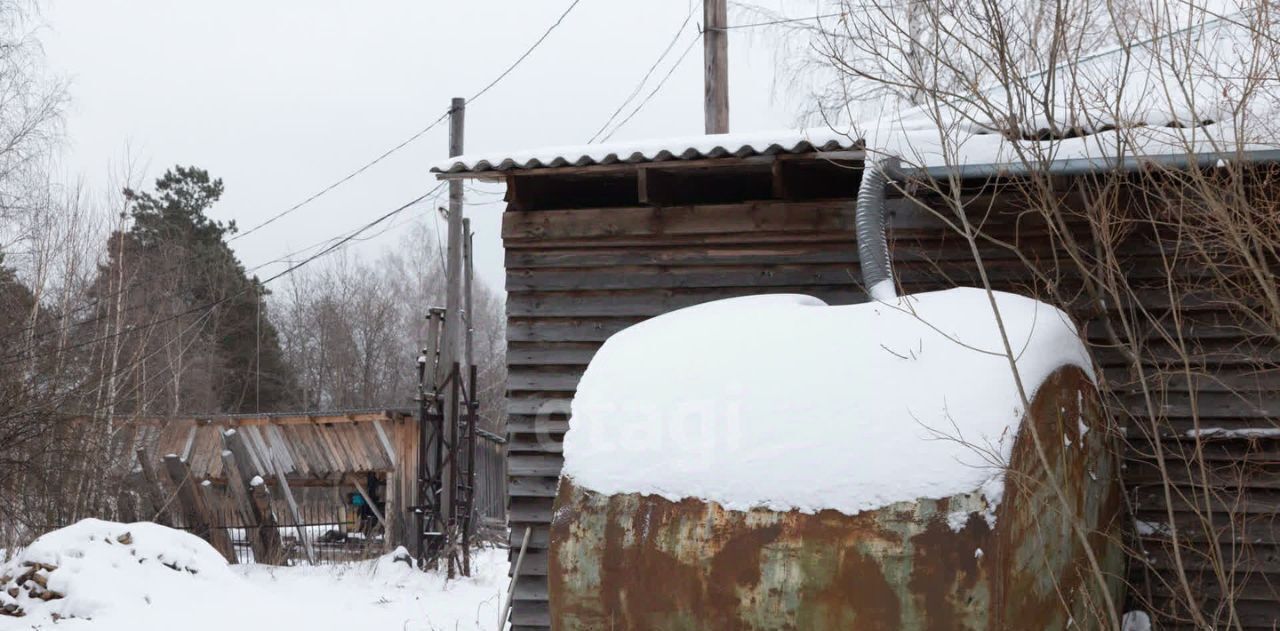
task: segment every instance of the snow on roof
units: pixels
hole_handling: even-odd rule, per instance
[[[981,97],[942,103],[940,118],[931,108],[884,109],[877,120],[861,120],[852,125],[769,132],[684,137],[634,142],[553,147],[517,152],[459,156],[432,165],[437,173],[478,172],[763,155],[866,148],[869,155],[894,155],[907,164],[926,168],[1021,162],[1028,152],[1054,160],[1093,159],[1115,155],[1119,146],[1129,155],[1141,157],[1276,149],[1280,132],[1269,125],[1280,99],[1275,73],[1255,60],[1256,33],[1236,19],[1217,19],[1175,37],[1159,37],[1120,49],[1092,54],[1054,71],[1022,77],[1026,84],[1010,99],[1004,87],[994,86],[981,91]],[[1055,95],[1047,109],[1043,104],[1046,91]],[[985,99],[989,107],[975,105]]]
[[[985,291],[964,288],[912,295],[897,302],[833,306],[803,295],[765,295],[719,301],[675,311],[641,323],[612,336],[594,357],[579,384],[564,445],[564,473],[580,486],[605,494],[629,493],[712,500],[733,511],[756,507],[811,512],[830,508],[850,515],[898,502],[980,492],[993,508],[1003,494],[1003,470],[991,461],[1008,462],[1023,410]],[[1056,369],[1071,364],[1092,373],[1090,359],[1069,317],[1056,308],[1025,297],[997,292],[996,297],[1029,396]]]
[[[857,149],[857,138],[829,127],[798,130],[680,137],[645,141],[551,147],[526,151],[488,155],[460,156],[435,163],[430,170],[445,173],[495,171],[572,166],[582,166],[730,157],[745,157],[786,153],[805,153],[817,151],[841,151]]]
[[[1041,140],[1011,139],[980,124],[957,125],[952,129],[969,131],[944,134],[914,113],[907,118],[839,127],[814,128],[767,133],[700,136],[639,142],[547,148],[503,154],[458,157],[433,164],[433,173],[482,173],[578,166],[652,163],[656,162],[814,152],[864,151],[868,157],[891,156],[900,158],[904,166],[931,169],[993,164],[1018,165],[1030,157],[1046,156],[1055,161],[1078,160],[1099,160],[1115,156],[1117,146],[1125,147],[1125,155],[1136,157],[1183,156],[1189,153],[1229,153],[1271,150],[1280,145],[1256,134],[1253,140],[1246,139],[1232,122],[1203,119],[1199,125],[1184,126],[1167,116],[1151,116],[1153,120],[1167,120],[1173,124],[1114,126],[1095,124],[1092,131],[1072,137]]]
[[[1117,49],[1092,55],[1070,67],[1031,77],[1030,85],[1016,93],[1017,110],[1031,113],[1019,122],[1023,135],[1037,137],[1072,129],[1072,133],[1095,133],[1113,128],[1160,127],[1178,129],[1210,126],[1238,119],[1242,103],[1251,118],[1268,114],[1273,108],[1278,84],[1270,65],[1260,65],[1254,55],[1260,52],[1254,39],[1264,37],[1239,20],[1224,16],[1172,36],[1158,37],[1131,46],[1128,51]],[[1007,89],[994,89],[987,97],[997,102],[1006,102]],[[1046,92],[1052,95],[1048,109],[1044,105]]]
[[[1122,48],[1096,53],[1049,72],[1026,75],[1017,90],[997,85],[981,91],[977,97],[946,102],[936,110],[913,108],[885,113],[881,119],[855,125],[870,155],[893,155],[912,166],[955,168],[976,165],[1017,165],[1028,160],[1058,162],[1084,160],[1103,164],[1119,155],[1136,158],[1185,157],[1189,154],[1228,156],[1273,150],[1280,145],[1280,131],[1272,122],[1280,101],[1280,80],[1269,66],[1261,66],[1255,57],[1257,33],[1236,19],[1216,19],[1174,37],[1157,37]]]

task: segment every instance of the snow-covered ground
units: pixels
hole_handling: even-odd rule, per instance
[[[388,556],[367,562],[311,567],[227,566],[206,543],[188,534],[147,523],[127,524],[88,520],[46,535],[0,569],[0,576],[19,576],[35,562],[58,568],[51,571],[37,568],[49,589],[65,597],[45,602],[22,590],[16,600],[8,592],[15,582],[5,584],[0,606],[17,601],[28,615],[21,617],[0,616],[0,631],[63,629],[97,631],[134,631],[183,629],[187,631],[323,630],[380,629],[404,631],[495,629],[508,577],[505,550],[484,550],[473,557],[473,577],[446,582],[441,574],[418,572]]]

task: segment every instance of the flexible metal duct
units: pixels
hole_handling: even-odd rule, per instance
[[[865,162],[861,183],[855,206],[855,225],[862,278],[867,291],[873,300],[890,301],[898,297],[892,269],[892,260],[888,248],[885,224],[885,189],[889,180],[888,172],[896,167],[896,159],[884,158]]]

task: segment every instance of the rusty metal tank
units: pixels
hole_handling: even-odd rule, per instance
[[[549,569],[550,611],[553,628],[562,631],[609,629],[736,630],[760,629],[847,630],[1039,630],[1103,628],[1104,590],[1118,603],[1123,561],[1119,538],[1121,497],[1114,455],[1094,385],[1079,368],[1063,367],[1040,386],[1018,434],[1006,476],[1006,488],[992,527],[982,513],[986,501],[976,494],[898,503],[851,516],[830,510],[810,514],[767,510],[729,511],[713,502],[687,498],[677,502],[635,494],[601,495],[562,478],[552,524]],[[1073,520],[1081,526],[1102,574],[1092,571],[1086,550],[1070,526]],[[1047,481],[1058,480],[1064,496],[1057,496]],[[1037,455],[1033,428],[1045,453]]]

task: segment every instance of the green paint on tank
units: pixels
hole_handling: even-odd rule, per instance
[[[629,494],[604,496],[563,479],[552,524],[549,575],[552,623],[557,630],[618,629],[728,630],[751,629],[930,630],[1063,629],[1071,619],[1075,629],[1100,628],[1095,614],[1101,591],[1082,566],[1083,550],[1065,527],[1061,507],[1042,483],[1043,470],[1021,433],[1009,471],[1010,481],[993,530],[980,514],[988,507],[976,494],[905,502],[851,516],[835,512],[728,511],[713,502],[690,499],[673,502],[658,497]],[[1028,417],[1044,435],[1061,436],[1082,419],[1092,430],[1082,445],[1067,446],[1059,439],[1045,441],[1054,473],[1065,481],[1072,508],[1096,532],[1090,543],[1111,575],[1107,589],[1118,594],[1123,558],[1117,542],[1119,491],[1093,387],[1078,369],[1062,369],[1041,387]],[[958,512],[970,517],[954,531],[947,517]]]

